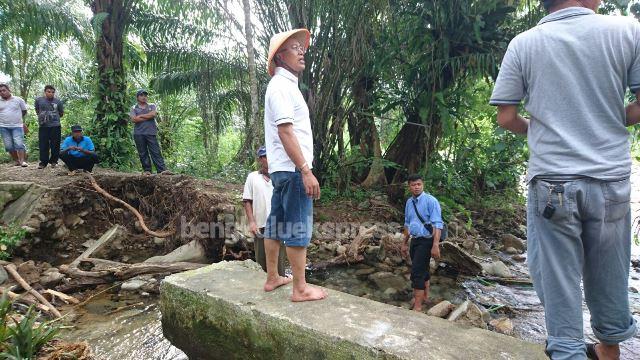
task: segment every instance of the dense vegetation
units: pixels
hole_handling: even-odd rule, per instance
[[[535,24],[544,15],[537,0],[442,0],[428,1],[334,0],[330,1],[170,0],[0,0],[0,70],[13,84],[13,92],[32,104],[45,84],[54,84],[66,105],[63,127],[80,122],[94,139],[104,165],[122,170],[139,170],[127,114],[137,88],[148,88],[160,111],[161,144],[168,164],[173,171],[240,182],[254,163],[253,150],[261,144],[263,95],[268,79],[265,61],[269,38],[272,33],[300,26],[309,28],[313,35],[301,87],[310,107],[315,139],[315,171],[328,194],[354,193],[355,189],[393,189],[412,171],[426,174],[429,188],[444,197],[449,204],[464,204],[483,196],[514,192],[524,171],[527,155],[526,140],[496,128],[495,109],[486,104],[503,54],[511,37]],[[637,1],[605,1],[601,12],[637,15],[640,5]],[[31,131],[28,141],[32,161],[37,155],[37,126],[32,110],[28,120]],[[635,156],[640,157],[638,146],[640,128],[634,128]]]

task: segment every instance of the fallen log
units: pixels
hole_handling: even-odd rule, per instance
[[[158,232],[150,230],[146,225],[143,217],[138,210],[126,202],[110,194],[99,186],[94,177],[90,173],[86,173],[92,185],[96,191],[108,199],[118,203],[122,205],[132,212],[138,220],[143,231],[149,235],[156,237],[163,238],[171,236],[175,234],[175,230],[168,231],[164,232]]]
[[[62,317],[62,314],[38,292],[33,289],[19,274],[14,264],[9,264],[4,267],[14,278],[23,289],[31,294],[42,304],[50,308],[52,313],[58,318]]]
[[[83,264],[84,262],[93,264],[94,268],[100,270],[92,271],[86,271],[65,265],[59,267],[60,272],[71,278],[69,282],[56,287],[57,291],[67,292],[89,286],[111,283],[118,281],[123,281],[141,275],[167,275],[179,272],[193,270],[209,265],[204,264],[184,262],[168,263],[147,263],[129,264],[121,263],[100,259],[87,258],[82,260]]]
[[[476,275],[481,274],[483,270],[482,265],[457,245],[450,242],[446,241],[440,244],[441,250],[441,257],[438,261],[446,263],[459,270],[461,274]]]

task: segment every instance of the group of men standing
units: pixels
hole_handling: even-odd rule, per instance
[[[57,167],[59,159],[63,161],[72,174],[79,170],[90,172],[99,161],[93,142],[89,137],[83,134],[83,128],[79,125],[72,125],[71,134],[62,141],[61,118],[65,115],[63,102],[55,96],[57,90],[51,85],[45,85],[43,96],[36,99],[34,105],[39,127],[38,132],[39,160],[38,169],[42,170],[49,166],[53,168]],[[133,137],[145,175],[150,174],[152,169],[152,161],[158,173],[170,174],[165,165],[157,136],[158,128],[156,120],[157,114],[157,105],[148,103],[148,91],[140,89],[136,93],[136,104],[132,107],[129,116],[134,125]],[[17,166],[28,167],[26,149],[24,138],[29,131],[23,119],[27,114],[27,107],[25,102],[22,98],[12,95],[9,85],[0,83],[0,132],[6,150],[10,155]]]
[[[630,178],[631,159],[628,126],[640,123],[640,25],[635,19],[596,15],[601,0],[540,0],[549,14],[532,29],[521,34],[510,42],[489,103],[498,107],[497,124],[511,131],[528,136],[530,156],[527,178],[529,186],[527,217],[528,263],[535,289],[544,307],[548,337],[544,352],[552,359],[620,359],[619,343],[635,336],[638,327],[630,312],[627,292],[631,241]],[[310,44],[310,34],[305,28],[273,35],[269,46],[268,69],[271,78],[266,92],[264,121],[266,150],[259,150],[261,170],[249,176],[244,195],[247,213],[260,213],[267,218],[249,216],[252,232],[264,235],[266,280],[263,290],[270,291],[293,281],[292,301],[322,300],[328,296],[324,290],[306,284],[304,268],[312,226],[312,201],[321,195],[318,183],[312,171],[313,145],[308,108],[298,87],[298,77],[305,67],[304,56]],[[440,257],[439,240],[443,223],[438,200],[424,192],[421,176],[409,176],[410,195],[405,208],[405,240],[401,249],[412,257],[413,308],[420,311],[429,291],[429,257]],[[591,317],[592,330],[600,343],[584,343],[581,281]],[[280,246],[285,245],[294,279],[283,275],[278,264]],[[636,94],[636,100],[625,107],[624,101],[627,87]],[[518,106],[523,101],[530,118],[518,115]],[[257,201],[269,203],[268,194],[273,191],[269,206],[258,209]],[[255,184],[265,190],[256,198]]]

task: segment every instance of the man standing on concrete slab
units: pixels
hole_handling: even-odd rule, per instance
[[[505,55],[490,102],[498,107],[497,120],[500,126],[519,134],[527,134],[530,154],[527,178],[529,182],[527,218],[528,238],[528,263],[536,291],[544,307],[548,337],[546,349],[551,359],[616,359],[620,357],[619,343],[636,335],[636,323],[630,313],[628,295],[631,235],[630,190],[629,178],[631,169],[629,133],[626,127],[640,122],[640,105],[636,100],[625,108],[624,104],[627,86],[640,98],[640,25],[634,18],[596,15],[600,0],[543,0],[543,4],[549,13],[536,27],[519,35],[512,40]],[[587,305],[590,311],[592,331],[601,343],[585,345],[583,331],[581,279]],[[531,116],[528,120],[518,114],[518,106],[523,99],[525,108]]]
[[[246,179],[243,194],[243,203],[249,226],[249,230],[254,239],[254,245],[255,259],[266,272],[266,258],[264,244],[264,230],[271,208],[271,200],[273,192],[273,187],[268,170],[268,164],[265,146],[261,146],[257,151],[257,157],[260,169],[249,174]],[[278,275],[285,277],[285,272],[284,259],[286,255],[284,247],[280,247],[280,252],[278,258]]]
[[[308,285],[305,278],[306,258],[306,251],[311,239],[313,223],[313,199],[319,199],[320,195],[319,183],[312,172],[313,152],[313,140],[308,108],[298,86],[298,77],[305,68],[304,54],[310,43],[310,32],[304,28],[273,35],[270,42],[268,61],[268,71],[271,78],[266,91],[264,124],[267,154],[269,161],[269,170],[274,189],[271,205],[271,212],[265,227],[265,246],[267,269],[267,280],[264,286],[264,291],[271,291],[278,287],[290,283],[291,279],[278,275],[277,267],[279,250],[282,242],[285,247],[293,275],[293,288],[292,301],[303,301],[320,300],[326,298],[327,294],[324,290]]]
[[[9,86],[6,84],[0,84],[0,134],[2,137],[5,149],[11,156],[17,166],[27,167],[28,165],[25,160],[24,129],[25,129],[23,120],[27,113],[26,104],[22,98],[16,96],[12,96]]]
[[[408,177],[408,185],[412,196],[407,200],[405,208],[404,241],[401,249],[404,257],[409,254],[412,262],[411,273],[411,279],[414,296],[413,311],[421,312],[423,303],[429,299],[430,279],[429,267],[431,257],[440,258],[440,252],[439,245],[443,224],[440,205],[437,199],[431,195],[424,192],[423,178],[416,174]],[[411,237],[410,249],[407,243]]]
[[[34,105],[35,110],[38,117],[39,129],[38,135],[39,141],[39,154],[40,162],[37,169],[44,169],[49,163],[52,168],[57,166],[60,151],[61,135],[61,118],[64,114],[64,107],[62,102],[57,98],[55,98],[56,89],[51,85],[44,86],[44,96],[37,98]]]
[[[157,107],[154,103],[148,104],[148,92],[143,89],[139,89],[136,93],[137,104],[132,107],[130,113],[130,117],[134,125],[134,140],[145,175],[151,174],[152,166],[151,161],[154,164],[158,173],[162,173],[169,174],[165,165],[157,135],[158,129],[156,120],[157,112]]]

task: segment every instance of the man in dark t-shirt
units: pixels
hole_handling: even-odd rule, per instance
[[[35,110],[38,117],[39,129],[39,153],[40,161],[38,169],[43,169],[49,164],[53,167],[57,166],[60,151],[61,135],[61,118],[64,114],[64,109],[63,104],[55,95],[56,89],[51,85],[46,85],[44,89],[44,96],[37,98],[34,105]]]
[[[136,94],[137,104],[131,108],[130,117],[134,125],[134,130],[133,134],[136,147],[139,154],[140,160],[145,174],[150,174],[152,169],[151,160],[155,166],[158,173],[169,173],[166,169],[157,136],[158,129],[156,120],[157,112],[157,105],[147,103],[148,94],[147,90],[139,89]]]

